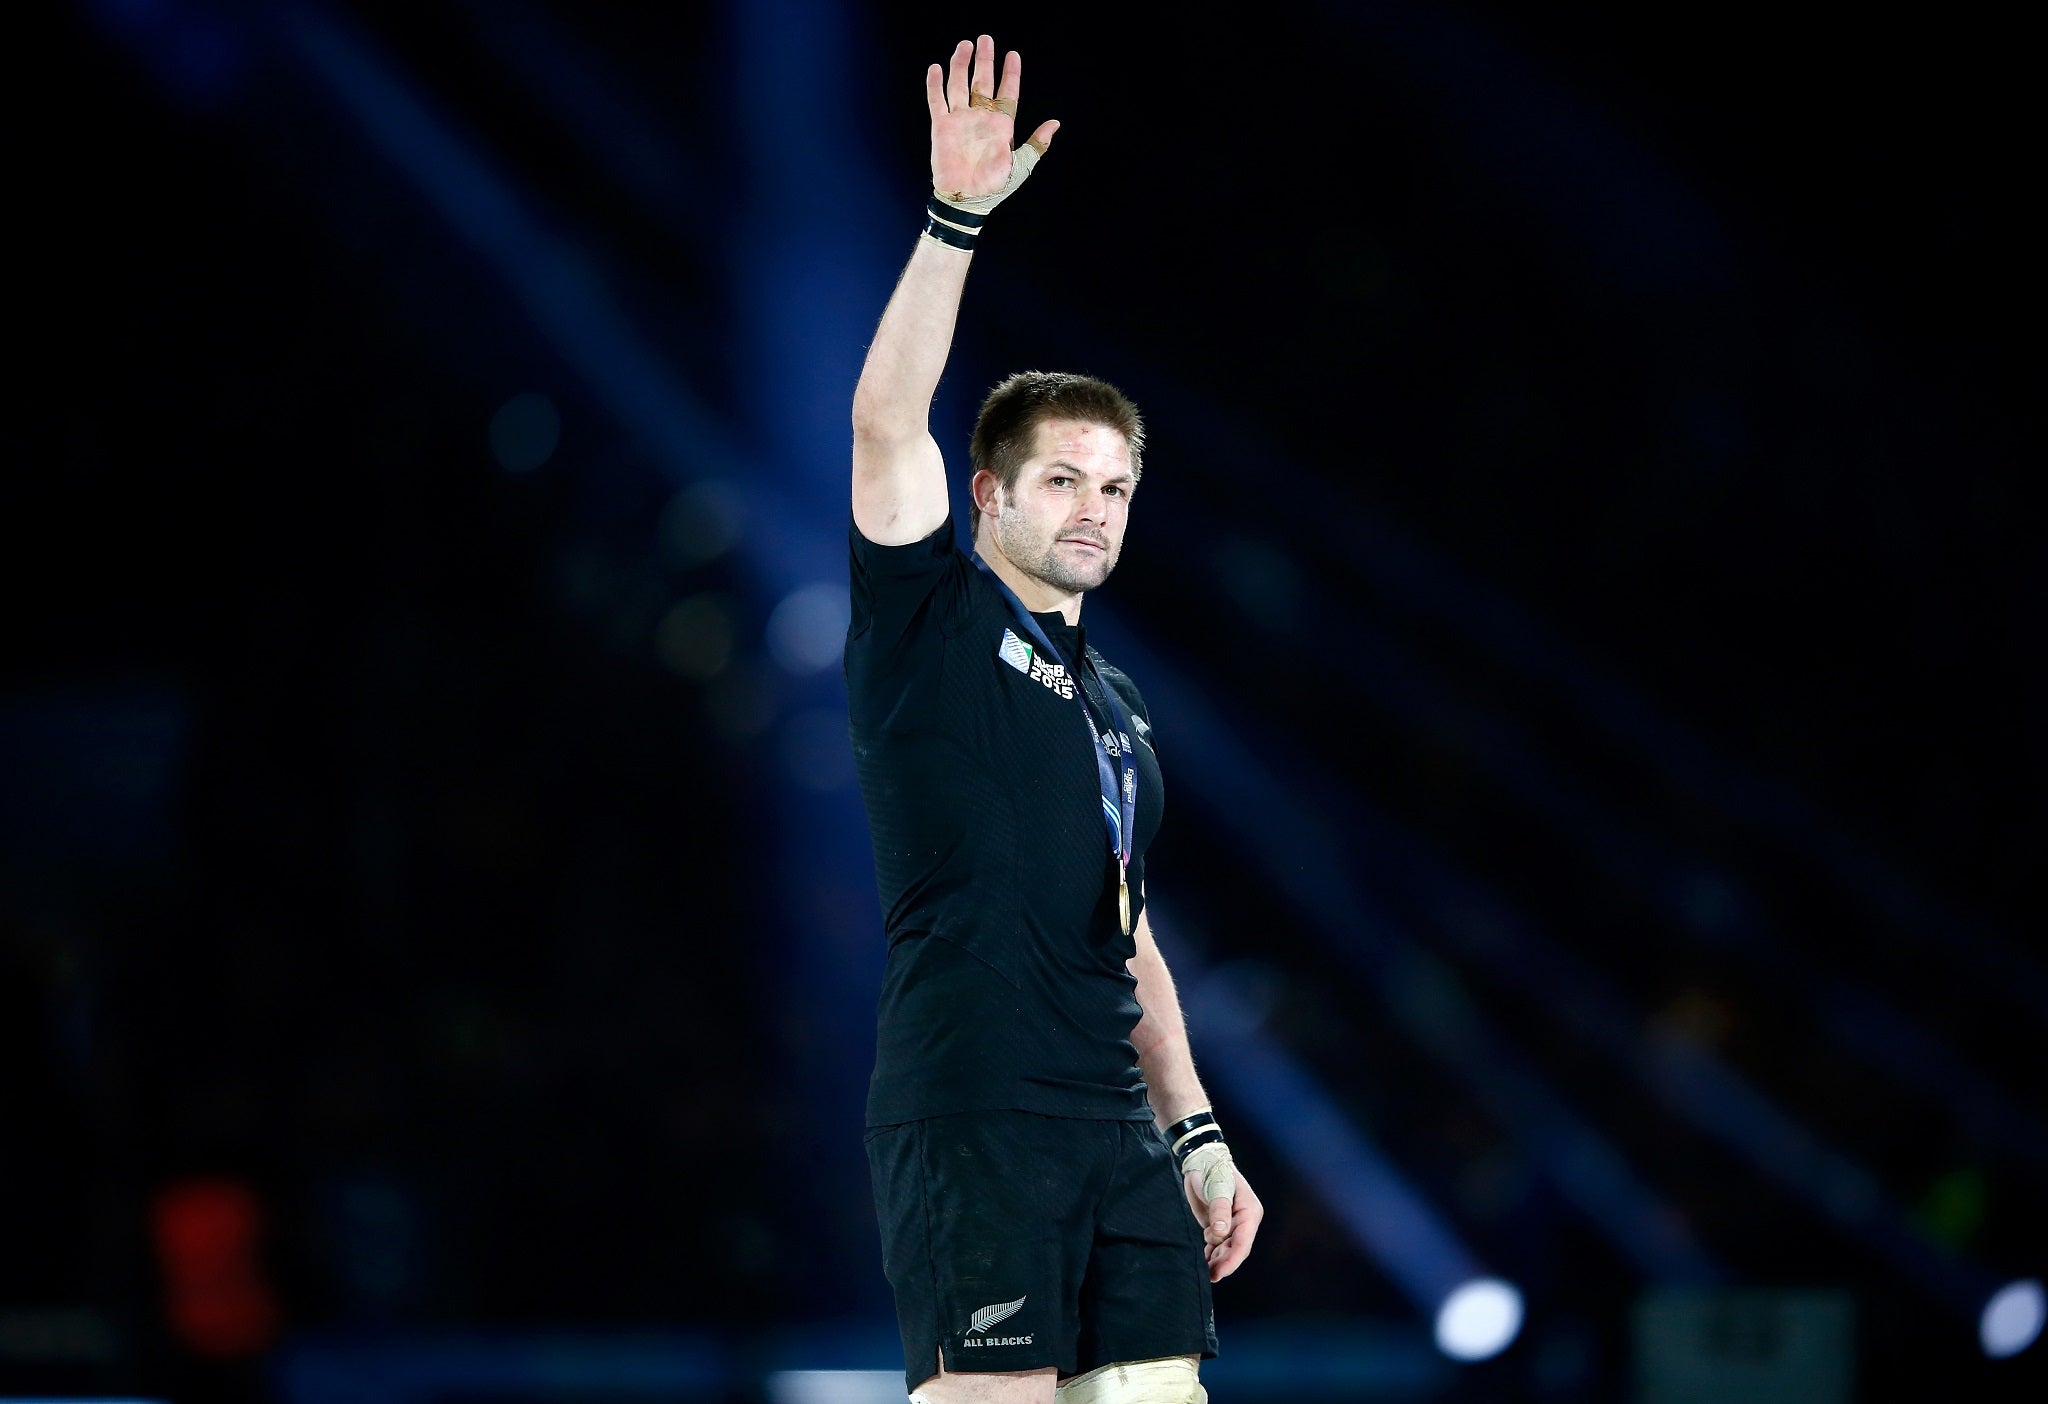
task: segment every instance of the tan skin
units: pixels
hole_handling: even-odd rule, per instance
[[[948,505],[943,456],[928,430],[929,409],[949,350],[971,253],[920,238],[869,350],[853,404],[853,516],[866,538],[881,544],[906,544],[930,533],[946,519]],[[1015,103],[1021,88],[1021,57],[1011,51],[998,86],[993,39],[985,35],[956,45],[948,68],[933,64],[926,73],[926,94],[931,117],[931,168],[934,187],[969,199],[1001,191],[1011,171],[1016,121],[1004,112],[970,106],[971,93]],[[1034,130],[1029,142],[1044,151],[1061,124],[1050,119]]]
[[[935,190],[972,198],[1000,191],[1010,176],[1016,119],[1006,113],[972,105],[970,95],[992,96],[1014,111],[1021,89],[1021,56],[1015,51],[1008,52],[999,85],[992,86],[995,64],[994,41],[986,34],[976,41],[960,40],[942,77],[941,65],[932,63],[926,73],[926,93],[932,124],[932,170]],[[1060,123],[1048,119],[1027,140],[1044,153]]]
[[[1058,610],[1070,625],[1078,622],[1083,593],[1102,584],[1119,558],[1132,493],[1136,486],[1125,437],[1106,425],[1051,419],[1038,424],[1036,448],[1006,492],[994,472],[978,471],[970,485],[980,519],[976,550],[1034,613]]]
[[[855,525],[869,541],[903,545],[926,537],[946,520],[948,504],[943,455],[929,431],[929,410],[951,344],[971,253],[920,238],[872,341],[853,404],[852,506]],[[970,486],[980,525],[976,550],[1033,611],[1057,610],[1071,623],[1078,622],[1082,595],[1106,580],[1120,552],[1136,480],[1122,435],[1101,425],[1054,419],[1040,424],[1033,454],[1007,492],[990,473],[978,473]],[[970,104],[973,93],[1015,105],[1021,93],[1021,58],[1013,50],[998,75],[993,39],[987,35],[957,44],[947,65],[926,71],[934,189],[969,198],[996,193],[1009,181],[1017,126],[1011,115]],[[1209,1105],[1193,1066],[1175,988],[1143,914],[1133,931],[1137,953],[1129,963],[1143,1015],[1131,1035],[1158,1124],[1163,1127]],[[1232,1274],[1249,1253],[1264,1213],[1258,1198],[1240,1173],[1230,1197],[1206,1202],[1194,1176],[1186,1184],[1189,1206],[1202,1227],[1212,1282]],[[932,1404],[1052,1404],[1057,1379],[1053,1368],[1013,1373],[949,1373],[942,1357],[916,1394]],[[1048,119],[1027,140],[1043,153],[1060,124]]]

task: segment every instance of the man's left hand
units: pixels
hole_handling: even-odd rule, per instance
[[[1209,1167],[1196,1164],[1206,1146],[1190,1157],[1183,1180],[1191,1210],[1203,1225],[1205,1253],[1213,1284],[1234,1272],[1249,1253],[1263,1216],[1263,1205],[1242,1174],[1233,1164]]]

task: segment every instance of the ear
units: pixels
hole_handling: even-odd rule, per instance
[[[977,515],[993,517],[998,513],[1001,486],[999,476],[991,470],[983,469],[975,473],[970,482],[970,494]]]

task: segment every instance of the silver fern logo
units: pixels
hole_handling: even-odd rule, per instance
[[[980,1334],[1015,1315],[1028,1299],[1028,1295],[1007,1303],[993,1304],[982,1307],[972,1313],[969,1330],[970,1334]]]

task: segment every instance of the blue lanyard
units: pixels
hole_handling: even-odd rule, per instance
[[[1084,657],[1072,670],[1083,716],[1091,735],[1110,847],[1119,864],[1119,900],[1124,933],[1129,935],[1128,868],[1132,854],[1137,778],[1132,731],[1127,710],[1113,691],[1097,676],[1096,681],[1109,715],[1099,724],[1087,688],[1082,685],[1081,668],[1090,666]],[[973,560],[1006,599],[1021,626],[1039,650],[1053,663],[1064,665],[1064,661],[1040,625],[1009,586],[977,555]]]

